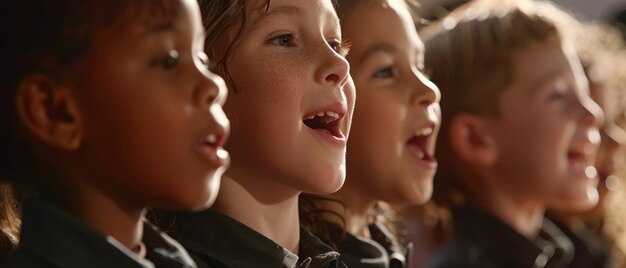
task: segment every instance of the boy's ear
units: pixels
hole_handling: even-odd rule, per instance
[[[486,120],[477,116],[469,114],[460,114],[451,120],[450,125],[449,134],[450,144],[455,153],[464,161],[472,165],[487,167],[496,163],[498,153],[497,146],[494,137],[487,126]]]
[[[19,116],[22,123],[30,133],[42,142],[48,145],[62,150],[71,151],[77,150],[80,146],[83,134],[80,115],[75,97],[67,87],[59,84],[56,80],[44,75],[39,74],[36,74],[25,77],[18,86],[16,100],[16,104]]]

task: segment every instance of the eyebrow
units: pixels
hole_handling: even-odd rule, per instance
[[[158,34],[166,32],[177,32],[178,30],[175,23],[173,22],[164,22],[166,23],[161,23],[154,25],[149,26],[149,28],[144,32],[144,36],[150,36],[148,35]]]
[[[372,54],[376,52],[383,52],[392,53],[397,51],[396,47],[388,43],[376,43],[364,51],[358,62],[358,66]]]

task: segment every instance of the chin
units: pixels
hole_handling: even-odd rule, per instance
[[[337,192],[344,185],[346,175],[345,171],[345,167],[339,168],[337,172],[333,174],[319,174],[310,178],[308,185],[304,187],[303,192],[310,194],[322,195],[331,194]]]

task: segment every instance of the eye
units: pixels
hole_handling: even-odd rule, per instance
[[[336,52],[344,57],[348,55],[351,45],[347,42],[335,40],[332,40],[328,42],[329,46]]]
[[[296,39],[294,35],[290,33],[288,34],[283,34],[273,38],[269,41],[271,44],[284,47],[292,47],[296,46]]]
[[[423,77],[427,78],[428,80],[432,80],[432,70],[430,69],[423,68],[425,69],[419,71],[425,76]]]
[[[548,99],[550,102],[560,101],[564,101],[568,99],[569,98],[569,94],[565,92],[559,90],[559,91],[552,92],[549,96]]]
[[[373,75],[374,78],[380,78],[384,79],[387,78],[391,78],[394,76],[393,69],[390,65],[389,67],[382,68],[375,71]]]
[[[196,53],[198,60],[208,69],[212,69],[213,65],[208,56],[204,51],[200,51]]]
[[[175,68],[178,64],[180,57],[180,55],[178,51],[174,50],[168,50],[167,55],[157,60],[157,61],[153,64],[166,70],[170,70]]]

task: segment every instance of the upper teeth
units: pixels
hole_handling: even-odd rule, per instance
[[[317,117],[321,117],[326,116],[333,118],[333,120],[335,120],[339,118],[339,114],[336,112],[331,111],[327,111],[325,112],[320,112],[316,114],[311,115],[305,118],[305,120],[309,120],[312,119],[317,116]]]
[[[205,141],[208,143],[212,144],[216,142],[217,140],[217,136],[215,134],[211,134],[207,136]]]
[[[432,134],[433,133],[433,129],[431,127],[427,127],[429,128],[426,128],[416,131],[415,135],[418,136],[427,136]]]

